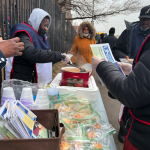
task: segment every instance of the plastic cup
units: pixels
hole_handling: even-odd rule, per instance
[[[59,93],[58,89],[54,87],[55,88],[47,88],[49,100],[51,100],[51,101],[60,99]]]
[[[44,104],[49,103],[47,91],[46,89],[38,89],[37,96],[36,97],[35,104]]]
[[[46,89],[38,89],[37,96],[36,95],[36,100],[48,100],[48,96],[47,91]]]
[[[16,100],[16,98],[14,94],[13,88],[11,87],[7,87],[3,88],[2,92],[1,105],[3,105],[6,100],[11,100],[9,101]]]
[[[22,89],[22,91],[20,99],[21,102],[28,101],[29,103],[29,101],[33,103],[33,97],[32,90],[33,89],[29,88],[26,87]]]

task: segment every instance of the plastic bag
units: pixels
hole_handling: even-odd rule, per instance
[[[113,126],[109,124],[101,125],[99,123],[100,127],[101,128],[93,128],[93,126],[86,126],[85,129],[86,137],[91,138],[89,139],[101,140],[105,138],[109,135],[116,133],[116,130],[112,127]]]
[[[79,107],[83,105],[85,105],[89,104],[89,100],[85,99],[76,100],[72,99],[69,99],[65,101],[65,105],[66,105],[72,108]]]
[[[65,113],[70,111],[70,107],[68,107],[64,104],[64,100],[55,100],[50,102],[52,103],[50,104],[53,104],[53,108],[56,109],[60,110],[59,111],[59,113]]]
[[[77,99],[77,98],[76,94],[69,93],[69,94],[60,95],[60,99],[62,100],[66,100],[66,101],[70,99],[78,100]]]
[[[97,142],[96,140],[92,140],[88,138],[84,137],[68,137],[67,140],[70,145],[70,150],[103,150],[103,146],[102,144]]]
[[[61,141],[60,148],[60,150],[70,150],[70,144],[66,141]]]
[[[2,91],[3,93],[3,88],[8,87],[12,87],[14,91],[15,96],[17,100],[20,100],[21,93],[23,88],[25,87],[29,87],[32,86],[32,83],[25,81],[15,79],[12,79],[8,80],[4,80],[2,83]]]
[[[105,138],[104,140],[99,140],[99,141],[88,139],[90,138],[82,137],[67,137],[67,142],[70,146],[70,149],[68,150],[110,150],[110,143],[109,138]]]
[[[70,115],[72,116],[72,120],[80,122],[83,121],[81,122],[91,119],[96,119],[98,123],[100,120],[101,116],[98,112],[94,110],[91,104],[88,105],[84,105],[76,109],[75,110],[73,113],[71,111]]]

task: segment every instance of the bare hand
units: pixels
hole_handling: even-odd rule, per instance
[[[131,72],[132,68],[132,65],[128,63],[126,63],[118,62],[118,65],[122,68],[123,72],[127,75]]]
[[[15,38],[0,42],[0,49],[3,53],[6,58],[12,57],[15,56],[21,56],[22,54],[23,53],[19,51],[25,50],[24,49],[24,43],[23,42],[19,42],[20,40],[20,38],[16,37]]]
[[[125,59],[128,60],[130,58],[127,56],[125,56]]]
[[[101,59],[100,59],[96,57],[92,57],[92,68],[95,72],[96,70],[96,69],[99,63],[100,63],[105,60]]]

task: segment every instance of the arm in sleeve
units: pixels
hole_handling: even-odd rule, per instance
[[[126,42],[127,30],[124,30],[120,36],[116,41],[115,45],[113,46],[112,51],[113,55],[118,62],[119,60],[119,58],[125,58],[127,56],[123,51],[124,46],[126,46],[127,43]],[[126,43],[126,44],[122,44],[125,43]]]
[[[73,45],[71,52],[71,53],[73,56],[71,58],[72,63],[76,63],[76,59],[77,47],[77,42],[76,38],[78,37],[75,37]]]
[[[24,43],[24,51],[23,49],[22,53],[23,51],[22,58],[31,63],[46,63],[51,62],[56,63],[62,60],[62,56],[60,52],[54,52],[46,50],[38,49],[37,50],[31,42],[30,39],[26,33],[24,32],[20,33],[16,35],[17,36],[21,39],[19,40]]]
[[[146,51],[140,59],[137,64],[134,68],[132,72],[130,73],[128,77],[126,77],[122,75],[114,64],[110,62],[106,62],[104,61],[99,64],[96,70],[99,76],[102,80],[108,89],[116,98],[117,99],[126,106],[130,108],[136,108],[144,106],[148,104],[150,104],[150,99],[149,101],[150,95],[150,84],[149,80],[150,70],[150,62],[149,58],[150,54],[150,51]]]
[[[0,69],[4,67],[5,67],[7,59],[5,57],[1,50],[0,51]]]

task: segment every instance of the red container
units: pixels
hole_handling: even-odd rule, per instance
[[[73,68],[78,69],[74,67],[63,67],[62,69],[61,67],[62,75],[61,86],[67,86],[82,87],[88,87],[88,83],[89,77],[90,77],[92,73],[90,75],[90,71],[84,72],[72,72],[71,73],[71,69],[75,69]],[[70,71],[65,71],[69,69]]]

